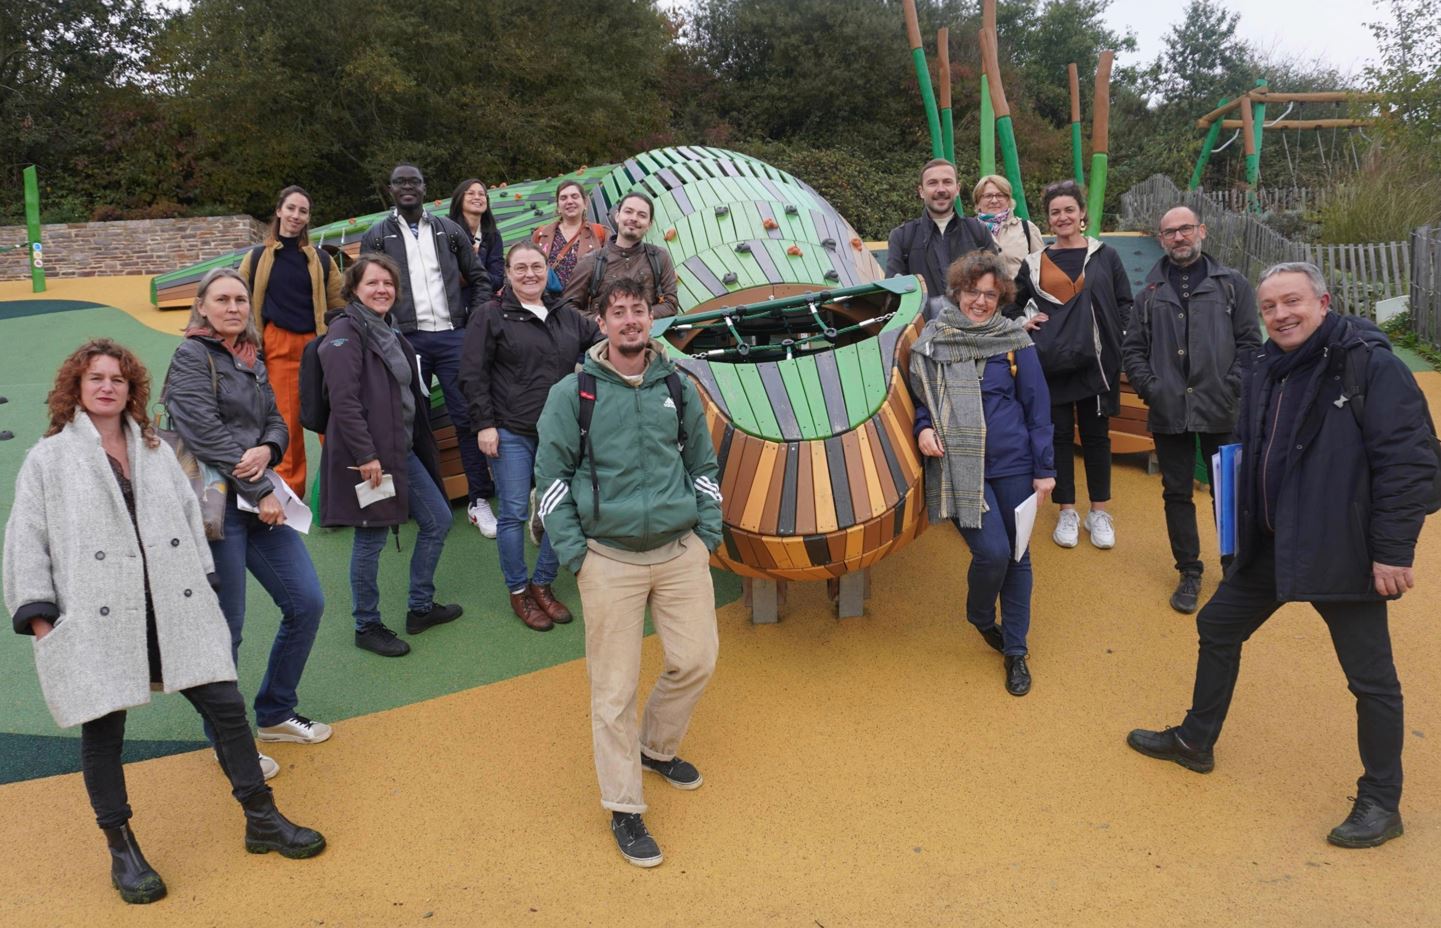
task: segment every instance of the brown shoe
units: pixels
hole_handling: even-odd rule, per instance
[[[549,618],[554,624],[566,624],[571,622],[573,617],[570,611],[553,595],[550,585],[543,585],[529,584],[528,591],[531,598]]]
[[[553,622],[532,598],[529,591],[518,593],[510,593],[510,599],[511,605],[514,612],[526,626],[534,630],[543,632],[553,629]]]

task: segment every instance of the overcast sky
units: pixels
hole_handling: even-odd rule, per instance
[[[1224,5],[1241,14],[1236,34],[1264,51],[1274,51],[1278,57],[1323,59],[1344,74],[1357,74],[1376,54],[1375,40],[1365,23],[1386,18],[1369,0],[1229,0]],[[1133,29],[1140,44],[1139,61],[1124,64],[1148,63],[1164,50],[1164,37],[1182,18],[1186,1],[1159,2],[1155,0],[1113,0],[1105,16],[1115,30]]]

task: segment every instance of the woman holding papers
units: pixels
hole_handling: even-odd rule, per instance
[[[4,539],[4,599],[17,633],[33,636],[36,671],[49,709],[59,727],[80,726],[80,756],[86,792],[110,850],[112,883],[126,903],[145,904],[166,896],[166,884],[146,860],[128,823],[132,816],[122,758],[127,711],[148,703],[151,691],[180,692],[217,731],[216,752],[246,819],[245,847],[254,854],[275,850],[292,859],[314,856],[326,847],[320,833],[291,824],[278,810],[260,769],[231,655],[231,635],[211,587],[212,559],[197,498],[172,451],[161,442],[147,415],[150,375],[132,352],[105,338],[83,344],[62,363],[47,399],[50,421],[45,437],[28,452],[19,473]],[[48,837],[30,852],[69,872],[78,866],[68,851]],[[69,788],[56,792],[68,800]]]
[[[220,267],[202,277],[183,340],[172,358],[163,393],[163,405],[179,438],[200,463],[222,474],[228,487],[222,538],[209,542],[217,571],[219,603],[231,630],[232,648],[237,664],[245,617],[247,568],[281,610],[281,621],[254,704],[259,740],[313,744],[330,738],[331,727],[299,714],[297,691],[324,608],[323,593],[302,537],[286,524],[285,501],[294,495],[272,469],[283,457],[289,436],[267,376],[245,282],[235,270]],[[267,778],[279,772],[275,762],[261,755]],[[206,733],[214,742],[216,733],[207,721]]]
[[[395,262],[384,254],[365,254],[347,269],[341,293],[349,304],[327,316],[328,331],[318,350],[330,408],[321,465],[320,520],[324,526],[353,526],[355,530],[350,571],[356,646],[383,656],[403,656],[411,648],[381,621],[378,581],[379,557],[392,531],[399,545],[399,525],[414,517],[419,527],[410,562],[410,584],[406,630],[411,636],[460,617],[461,607],[435,603],[434,575],[451,522],[451,508],[441,488],[436,448],[429,425],[430,402],[423,388],[414,347],[386,320],[396,298],[401,273]]]
[[[955,523],[971,551],[966,614],[988,645],[1004,655],[1006,689],[1018,697],[1030,690],[1031,676],[1026,662],[1032,578],[1027,536],[1036,508],[1056,486],[1049,392],[1035,348],[1021,324],[997,313],[1015,294],[1002,256],[975,251],[951,264],[947,278],[947,303],[922,332],[910,353],[910,385],[917,404],[915,434],[925,460],[925,486],[930,522],[948,519]],[[1001,625],[996,625],[996,600],[1001,603]]]

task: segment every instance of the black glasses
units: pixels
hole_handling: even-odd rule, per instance
[[[1182,226],[1166,229],[1161,229],[1159,234],[1162,239],[1173,239],[1179,237],[1190,237],[1199,227],[1194,224],[1187,224]]]
[[[390,181],[390,186],[395,187],[424,187],[424,182],[422,177],[406,177],[392,178]]]

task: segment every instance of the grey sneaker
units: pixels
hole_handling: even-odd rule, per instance
[[[656,760],[642,753],[641,760],[643,769],[658,773],[674,787],[685,790],[694,790],[702,785],[703,779],[697,768],[692,764],[677,757],[667,761]]]
[[[1170,599],[1170,606],[1179,613],[1190,614],[1197,610],[1199,593],[1201,588],[1201,575],[1193,573],[1183,573],[1176,589]]]
[[[1059,546],[1066,548],[1075,548],[1078,542],[1080,518],[1078,512],[1072,508],[1059,511],[1058,521],[1053,534],[1053,541]]]
[[[656,841],[649,833],[640,814],[612,812],[611,828],[619,850],[628,862],[638,867],[649,868],[659,865],[664,858]]]

